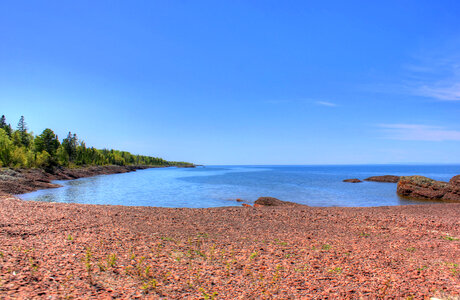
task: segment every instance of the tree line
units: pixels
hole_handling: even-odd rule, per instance
[[[102,149],[97,149],[93,147],[87,147],[84,141],[80,140],[75,133],[69,132],[66,138],[60,141],[57,135],[49,128],[45,129],[41,134],[36,136],[29,131],[23,115],[20,119],[15,130],[7,123],[4,114],[0,119],[0,167],[27,168],[37,168],[50,169],[61,166],[66,167],[88,166],[99,165],[136,165],[159,166],[182,166],[191,165],[191,163],[167,161],[161,158],[139,155],[134,155],[126,151]]]

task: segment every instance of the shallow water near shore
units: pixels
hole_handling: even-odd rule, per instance
[[[30,193],[19,195],[20,199],[53,202],[139,206],[202,208],[241,205],[234,200],[239,198],[251,203],[261,196],[268,196],[312,206],[347,206],[358,207],[402,205],[432,203],[428,201],[417,201],[400,198],[396,195],[396,183],[363,182],[359,183],[343,183],[342,179],[353,178],[363,179],[371,176],[386,175],[421,175],[438,180],[447,181],[454,176],[460,174],[460,165],[376,165],[330,166],[210,166],[194,168],[166,168],[139,170],[135,172],[110,175],[104,175],[67,181],[53,181],[64,186],[62,188],[42,190]]]

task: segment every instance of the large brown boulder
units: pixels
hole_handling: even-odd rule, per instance
[[[460,202],[460,174],[450,179],[449,183],[441,181],[437,181],[423,176],[402,176],[398,182],[397,191],[398,195],[415,199],[438,200],[449,202]]]
[[[449,184],[453,185],[454,186],[460,187],[460,175],[455,175],[457,176],[452,177],[449,182]]]
[[[448,187],[446,193],[443,197],[445,199],[447,199],[451,201],[460,202],[460,175],[457,175],[450,179]]]
[[[254,204],[254,207],[258,207],[277,206],[301,206],[301,204],[298,204],[293,202],[283,201],[276,198],[270,197],[261,197],[257,199]]]
[[[364,179],[366,181],[383,182],[393,183],[397,183],[399,181],[400,177],[401,176],[389,175],[384,175],[382,176],[374,176]]]

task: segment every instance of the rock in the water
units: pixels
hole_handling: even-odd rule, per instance
[[[261,197],[255,201],[254,206],[255,207],[277,206],[299,206],[302,204],[298,204],[293,202],[283,201],[276,198],[270,197]]]
[[[388,175],[385,175],[381,176],[374,176],[364,179],[366,181],[383,182],[396,183],[399,181],[400,177],[401,176]]]
[[[358,183],[363,182],[359,179],[355,178],[351,179],[346,179],[342,181],[345,182],[354,183]]]
[[[452,178],[449,183],[435,180],[422,176],[402,176],[398,182],[397,191],[398,195],[416,199],[437,200],[452,202],[460,202],[460,174]]]
[[[451,201],[460,202],[460,175],[457,175],[450,179],[448,187],[443,199],[447,201]]]

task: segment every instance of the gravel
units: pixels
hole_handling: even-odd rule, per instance
[[[0,199],[0,298],[92,298],[215,299],[360,299],[378,298],[419,299],[432,297],[458,299],[460,288],[460,204],[452,203],[366,208],[322,208],[302,206],[288,207],[234,207],[199,209],[109,206],[22,201],[10,196],[5,196]]]

